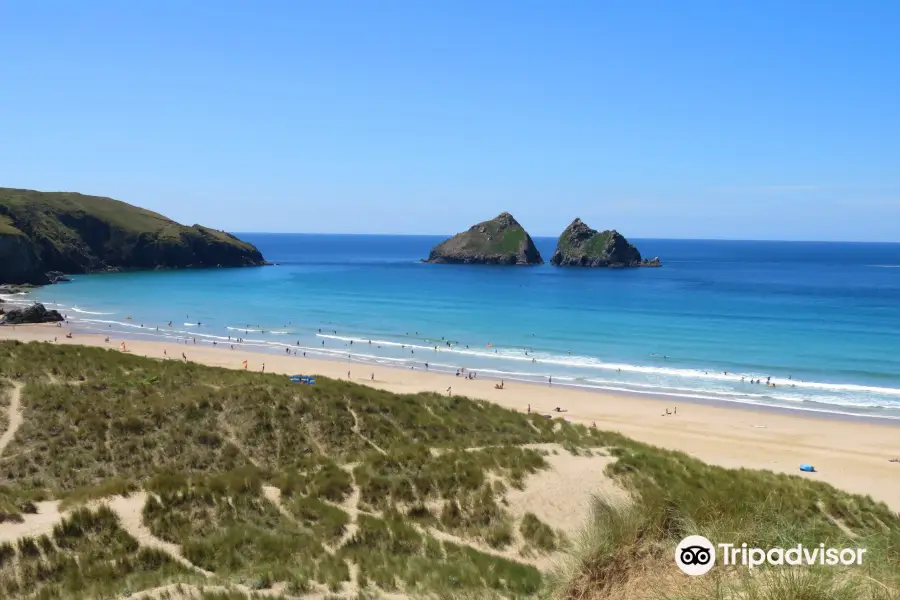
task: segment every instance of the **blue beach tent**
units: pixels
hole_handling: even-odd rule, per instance
[[[804,464],[800,466],[800,470],[806,472],[815,472],[815,470],[814,466],[808,464]]]

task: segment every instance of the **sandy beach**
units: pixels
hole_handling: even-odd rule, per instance
[[[310,374],[345,380],[349,374],[351,381],[399,393],[435,392],[446,394],[449,386],[451,393],[486,400],[514,410],[539,412],[613,431],[661,447],[685,452],[709,463],[726,467],[763,469],[815,478],[851,492],[867,494],[900,512],[900,464],[888,460],[900,456],[900,431],[895,425],[820,417],[810,413],[792,413],[678,402],[676,414],[665,415],[667,409],[672,413],[677,405],[672,399],[660,399],[580,390],[547,385],[506,382],[504,390],[495,389],[496,380],[472,380],[441,373],[382,367],[348,361],[329,361],[298,356],[266,354],[206,344],[174,344],[111,337],[108,343],[103,335],[74,332],[72,338],[64,337],[69,330],[51,325],[0,327],[0,339],[51,342],[95,346],[120,351],[123,340],[131,354],[165,360],[164,350],[171,360],[181,360],[182,352],[192,362],[240,370],[245,359],[250,370],[284,374]],[[801,473],[797,467],[805,462],[816,466],[817,473]],[[565,414],[552,412],[555,407],[565,408]]]

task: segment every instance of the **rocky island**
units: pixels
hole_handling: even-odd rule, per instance
[[[557,248],[550,261],[555,266],[606,267],[656,267],[661,266],[659,258],[643,259],[638,249],[616,230],[607,230],[598,232],[577,218],[563,231],[559,238]]]
[[[474,225],[468,230],[452,237],[434,247],[424,262],[435,263],[467,264],[518,265],[532,265],[543,264],[543,260],[529,235],[510,213],[504,212],[495,218]]]
[[[41,285],[65,280],[64,273],[93,273],[106,271],[214,267],[260,266],[266,263],[258,248],[227,233],[198,225],[185,226],[159,214],[114,199],[67,192],[42,192],[22,189],[0,188],[0,283]]]

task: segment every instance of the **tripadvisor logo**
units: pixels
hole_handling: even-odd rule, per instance
[[[764,565],[773,566],[799,566],[804,565],[845,566],[862,564],[866,548],[826,548],[823,543],[809,549],[801,544],[788,548],[774,548],[766,549],[749,547],[746,543],[740,545],[723,543],[715,545],[705,537],[696,535],[684,538],[675,549],[675,563],[685,573],[692,576],[704,575],[716,565],[718,553],[724,566],[744,566],[750,569]]]
[[[697,576],[705,574],[715,565],[716,559],[715,547],[708,539],[702,536],[695,535],[684,538],[677,546],[675,552],[675,561],[678,567],[685,573],[692,576]]]

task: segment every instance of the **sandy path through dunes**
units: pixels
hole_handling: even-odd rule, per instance
[[[63,517],[59,510],[60,500],[36,502],[37,514],[23,514],[23,523],[17,523],[9,521],[0,524],[0,543],[9,542],[16,542],[23,537],[39,537],[43,535],[52,535],[54,526],[61,521]]]
[[[526,479],[524,490],[512,488],[507,491],[506,496],[511,514],[519,519],[528,511],[555,529],[562,530],[568,537],[577,536],[590,512],[593,498],[597,497],[615,504],[628,503],[631,499],[627,492],[606,475],[605,468],[616,459],[608,456],[595,454],[591,456],[572,456],[559,445],[549,443],[545,449],[557,453],[544,456],[550,467],[531,475]]]
[[[10,396],[9,405],[7,409],[8,413],[8,425],[6,430],[0,437],[0,455],[4,452],[9,443],[11,442],[22,423],[23,419],[21,408],[21,391],[23,386],[15,382],[11,391],[9,392]]]
[[[114,511],[120,520],[120,524],[124,530],[137,540],[140,545],[149,548],[160,550],[184,566],[207,577],[214,577],[213,573],[207,571],[193,564],[184,557],[180,546],[163,540],[155,536],[143,523],[142,512],[148,497],[146,492],[136,492],[127,497],[116,496],[100,501]]]

